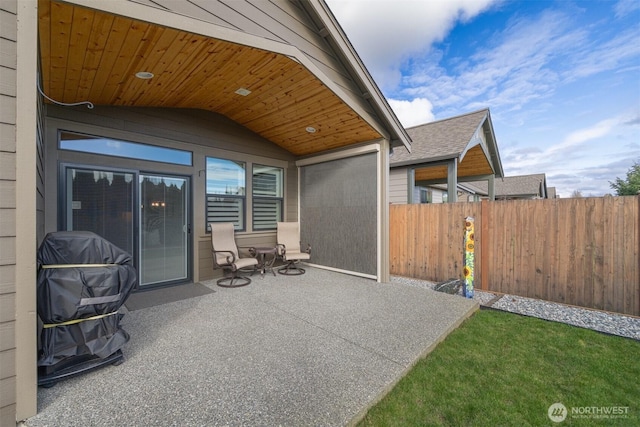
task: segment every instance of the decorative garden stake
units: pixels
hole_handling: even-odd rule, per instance
[[[466,298],[473,298],[474,292],[474,217],[468,217],[465,219],[464,242],[464,266],[463,270],[464,276],[464,284],[463,293]]]

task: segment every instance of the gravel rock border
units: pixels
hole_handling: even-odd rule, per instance
[[[622,315],[615,313],[594,310],[512,295],[500,295],[487,292],[475,291],[474,298],[480,305],[523,315],[535,317],[547,320],[560,322],[605,333],[631,338],[640,341],[640,318]],[[390,283],[397,283],[429,289],[433,289],[437,283],[409,278],[393,276]],[[457,294],[462,296],[462,290]]]

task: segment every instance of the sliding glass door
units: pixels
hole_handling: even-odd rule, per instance
[[[188,278],[188,182],[186,178],[157,175],[141,175],[139,176],[140,190],[140,223],[139,230],[140,252],[140,286],[146,286],[166,282],[180,281]]]
[[[66,166],[64,172],[65,182],[64,225],[63,229],[91,231],[105,238],[134,256],[139,275],[139,287],[146,287],[189,280],[189,178],[156,174],[145,174],[134,171],[120,171]]]
[[[136,185],[134,172],[127,172],[67,167],[65,171],[66,200],[65,219],[66,230],[77,230],[94,232],[134,256],[134,205]]]

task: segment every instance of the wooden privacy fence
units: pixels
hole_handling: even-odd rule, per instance
[[[390,210],[391,227],[390,232],[391,274],[433,281],[462,278],[464,218],[470,216],[475,218],[475,289],[515,295],[640,316],[640,196],[583,198],[540,200],[521,200],[469,203],[391,205]]]

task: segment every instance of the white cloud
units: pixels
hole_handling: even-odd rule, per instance
[[[586,142],[608,135],[617,126],[621,125],[622,122],[620,118],[613,118],[603,120],[590,127],[574,131],[567,135],[560,144],[554,145],[547,150],[545,154],[548,155],[558,154],[563,155],[567,154],[567,151],[571,151]]]
[[[640,43],[638,43],[638,31],[629,30],[621,33],[603,43],[596,42],[592,43],[586,43],[572,51],[570,66],[564,73],[567,80],[572,80],[577,78],[581,78],[618,68],[625,61],[631,59],[640,55]],[[630,69],[631,72],[637,72],[637,69]]]
[[[424,98],[416,98],[411,101],[389,99],[388,101],[393,110],[400,121],[405,128],[414,126],[430,122],[434,120],[434,116],[432,112],[433,106],[429,100]]]
[[[612,192],[608,183],[618,176],[623,176],[634,160],[640,158],[640,145],[632,143],[637,134],[633,128],[639,127],[631,119],[636,116],[631,113],[608,118],[590,126],[570,131],[563,136],[559,134],[560,142],[545,148],[533,149],[529,147],[510,146],[501,151],[503,165],[508,176],[535,173],[546,173],[548,186],[556,186],[561,197],[567,197],[575,190],[581,191],[584,196],[592,195],[598,196]],[[630,142],[626,144],[612,143],[617,137]],[[604,151],[601,147],[607,147]]]
[[[637,20],[630,24],[640,8],[639,0],[597,3],[598,17],[590,17],[591,5],[562,2],[539,2],[535,8],[522,7],[499,0],[326,0],[333,11],[403,125],[407,127],[487,107],[491,110],[504,168],[507,175],[545,173],[560,194],[567,196],[574,190],[581,190],[585,195],[611,192],[607,181],[626,172],[620,160],[640,158],[637,86],[638,58],[640,54]],[[446,37],[453,28],[490,9],[511,11],[510,20],[482,30],[472,42],[463,47]],[[636,114],[623,116],[631,108]]]
[[[507,147],[503,152],[503,163],[507,163],[514,166],[514,169],[523,170],[528,170],[537,169],[542,172],[558,167],[562,168],[568,162],[581,158],[585,152],[580,150],[586,143],[609,135],[628,118],[622,117],[611,118],[603,120],[590,127],[574,130],[564,136],[560,142],[541,150],[536,150],[531,147],[520,148],[516,147]]]
[[[640,9],[640,3],[636,0],[620,0],[615,6],[616,17],[620,18],[625,16]]]
[[[378,83],[383,88],[394,87],[401,80],[400,64],[411,55],[428,50],[432,43],[443,39],[458,21],[466,22],[498,1],[495,0],[327,0],[328,4],[359,54]]]
[[[409,96],[421,96],[429,99],[440,108],[452,106],[465,111],[489,105],[493,109],[507,108],[515,111],[532,101],[550,96],[561,78],[560,71],[548,65],[555,61],[559,62],[586,39],[586,32],[580,29],[570,30],[566,16],[560,13],[546,12],[535,18],[514,18],[503,32],[495,34],[486,47],[478,50],[468,58],[462,59],[454,71],[447,75],[447,71],[439,62],[440,55],[433,56],[413,69],[405,80],[408,87],[405,91]],[[482,106],[476,104],[480,98]]]
[[[608,40],[600,40],[600,32],[590,27],[577,26],[570,14],[549,8],[538,15],[515,15],[504,28],[487,35],[483,45],[468,57],[460,57],[456,65],[441,63],[445,52],[431,47],[434,42],[443,39],[457,22],[472,18],[496,3],[486,0],[481,2],[459,1],[438,2],[428,1],[368,1],[365,6],[361,1],[332,0],[330,4],[365,63],[385,93],[397,99],[427,98],[442,112],[452,109],[452,115],[489,106],[495,111],[502,109],[517,111],[536,101],[549,98],[557,92],[558,88],[571,82],[620,67],[640,54],[636,31],[612,32]]]

